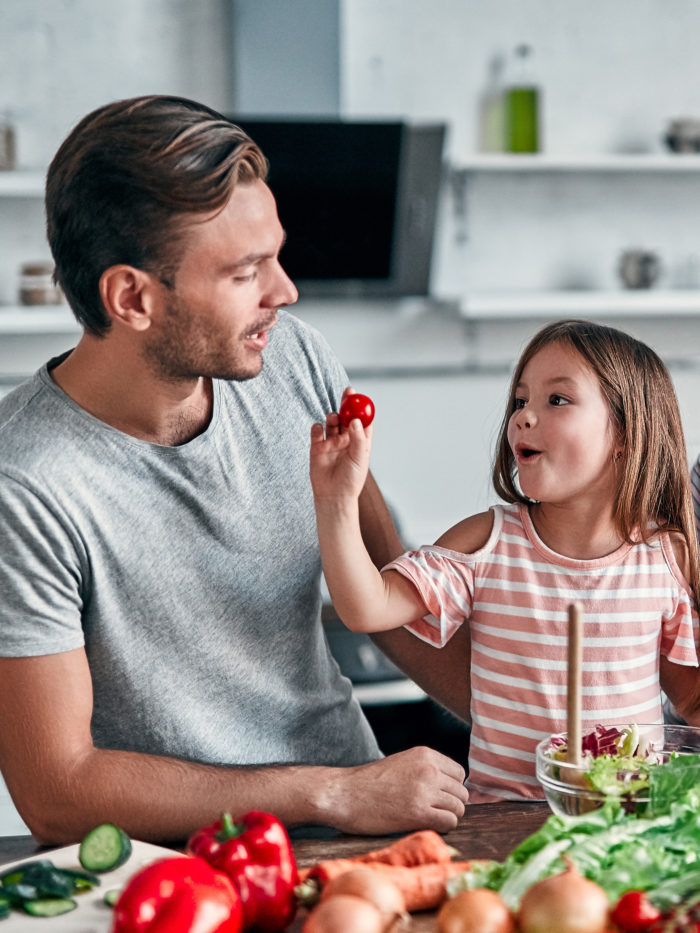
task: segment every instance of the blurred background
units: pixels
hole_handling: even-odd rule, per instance
[[[432,541],[455,521],[494,502],[489,480],[492,448],[503,412],[509,371],[525,342],[547,319],[580,317],[612,323],[651,343],[669,365],[678,391],[690,459],[700,454],[700,225],[697,207],[700,203],[700,3],[689,0],[581,0],[271,0],[0,0],[0,393],[10,389],[54,354],[72,346],[80,332],[50,282],[50,256],[44,239],[43,180],[51,156],[72,127],[85,113],[113,99],[154,92],[193,97],[233,117],[258,139],[270,160],[270,180],[290,240],[283,258],[301,288],[296,313],[320,328],[345,364],[355,388],[372,396],[377,407],[373,468],[409,546]],[[385,750],[424,740],[466,758],[467,736],[361,639],[349,644],[327,608],[328,635],[377,729]],[[0,795],[0,831],[10,831],[19,819]],[[324,243],[342,244],[335,257],[320,251]],[[299,170],[301,154],[310,161],[306,175]],[[313,204],[312,231],[302,225]]]

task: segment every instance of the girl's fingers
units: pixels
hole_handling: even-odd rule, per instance
[[[311,443],[313,444],[323,440],[324,436],[324,432],[323,425],[319,423],[312,424],[310,433],[311,439]]]

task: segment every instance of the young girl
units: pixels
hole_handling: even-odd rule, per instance
[[[354,631],[375,632],[405,625],[419,637],[441,647],[467,619],[471,638],[472,726],[468,782],[471,802],[542,796],[534,771],[534,746],[547,734],[566,730],[567,622],[569,605],[576,600],[583,606],[582,731],[591,731],[597,724],[662,723],[661,689],[688,722],[700,724],[700,676],[696,651],[700,573],[683,431],[671,378],[654,351],[621,331],[582,321],[563,321],[546,326],[531,341],[517,364],[498,443],[493,474],[495,490],[506,503],[457,523],[433,545],[407,552],[378,573],[363,544],[358,519],[358,500],[368,469],[372,430],[355,420],[341,433],[335,413],[312,428],[310,465],[324,573],[334,605],[343,622]]]

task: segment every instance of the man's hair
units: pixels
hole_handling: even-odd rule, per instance
[[[657,354],[644,343],[617,329],[585,321],[568,320],[551,323],[539,331],[528,344],[517,364],[511,383],[508,401],[497,444],[492,477],[495,490],[506,502],[530,502],[516,486],[517,465],[507,437],[508,423],[516,405],[516,391],[526,365],[535,354],[548,345],[558,343],[577,352],[595,373],[607,403],[614,433],[623,450],[614,513],[616,529],[623,540],[630,542],[639,534],[646,541],[657,527],[682,533],[688,548],[692,578],[690,582],[696,597],[700,600],[700,570],[686,447],[677,398],[669,372]]]
[[[47,233],[55,264],[55,276],[80,324],[90,333],[102,337],[111,325],[98,291],[101,274],[112,265],[125,264],[150,272],[171,286],[183,252],[184,230],[193,214],[220,210],[226,205],[237,183],[267,178],[267,161],[258,147],[244,131],[213,109],[188,99],[168,96],[145,96],[111,103],[83,117],[62,144],[48,169],[46,189]]]

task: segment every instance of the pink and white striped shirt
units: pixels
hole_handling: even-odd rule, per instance
[[[659,723],[663,721],[659,675],[659,653],[680,665],[699,666],[695,645],[699,620],[690,590],[678,566],[668,534],[659,534],[648,544],[623,545],[610,555],[596,560],[573,560],[549,549],[538,537],[526,505],[494,505],[494,523],[489,539],[479,551],[469,555],[432,545],[411,551],[386,566],[403,574],[415,584],[429,613],[407,627],[421,638],[441,647],[468,618],[471,640],[472,726],[469,759],[470,802],[477,803],[496,799],[541,798],[543,794],[535,775],[534,752],[537,742],[548,734],[566,730],[567,632],[569,603],[580,601],[583,611],[582,731],[591,731],[596,724]]]

